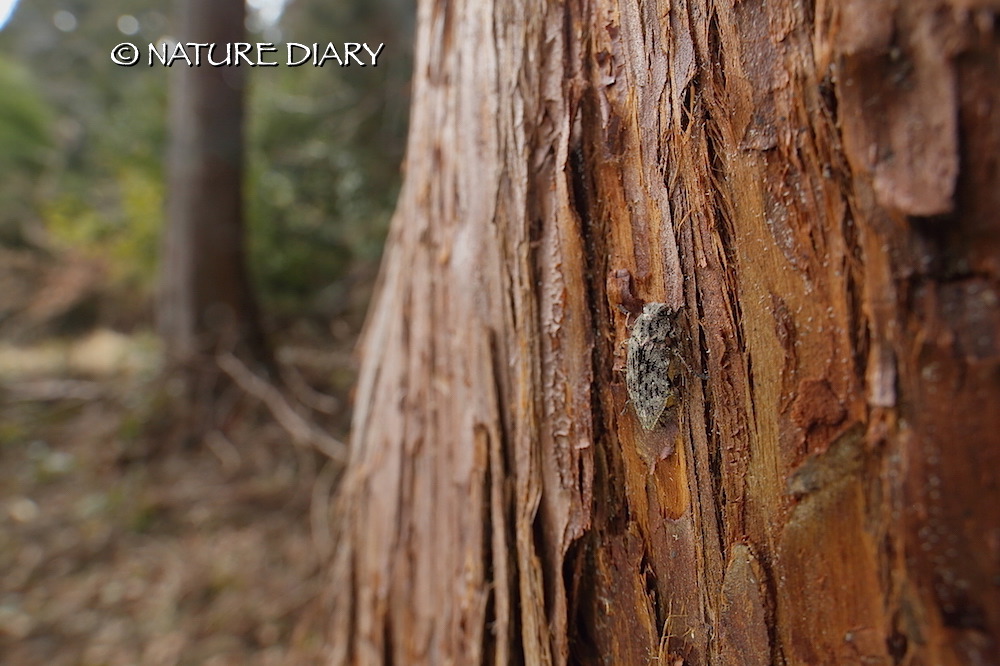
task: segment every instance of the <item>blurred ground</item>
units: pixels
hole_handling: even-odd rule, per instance
[[[325,626],[316,599],[322,585],[323,558],[330,550],[327,507],[336,474],[320,454],[295,445],[256,399],[234,389],[227,399],[221,427],[199,445],[171,443],[171,394],[159,371],[158,343],[149,333],[121,333],[92,324],[109,305],[86,268],[59,261],[40,274],[27,255],[0,257],[0,348],[0,663],[13,665],[142,664],[316,664]],[[352,379],[349,364],[352,334],[322,339],[300,333],[279,350],[279,358],[309,385],[335,397],[309,396],[330,413],[321,427],[339,437],[346,431],[346,391]],[[23,280],[51,289],[21,289]]]

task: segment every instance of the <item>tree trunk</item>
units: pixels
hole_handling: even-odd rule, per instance
[[[995,4],[965,0],[795,2],[686,0],[670,3],[421,2],[407,175],[364,341],[350,464],[337,505],[342,520],[331,588],[332,663],[1000,664],[1000,298],[1000,181],[1000,55]],[[673,396],[654,428],[642,428],[625,389],[626,350],[642,346],[633,324],[645,301],[668,304],[682,333],[654,347],[653,369],[629,365],[643,381],[664,366]]]
[[[172,83],[169,116],[170,134],[167,220],[157,321],[171,363],[198,377],[214,369],[204,356],[230,350],[247,360],[267,363],[269,359],[245,265],[242,187],[244,150],[243,134],[245,66],[207,66],[203,49],[201,66],[191,68],[179,59],[171,68]],[[212,57],[221,60],[227,44],[244,41],[245,0],[181,0],[178,41],[219,45]]]

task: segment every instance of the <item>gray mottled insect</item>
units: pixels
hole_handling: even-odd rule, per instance
[[[682,333],[679,326],[679,310],[662,303],[647,303],[632,328],[627,344],[626,383],[629,398],[635,409],[642,427],[647,430],[655,428],[665,410],[678,404],[681,397],[682,369],[688,365],[684,362],[681,341]]]

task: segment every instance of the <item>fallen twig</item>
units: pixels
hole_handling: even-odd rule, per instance
[[[326,434],[318,426],[299,414],[275,386],[254,373],[233,354],[227,352],[216,357],[219,367],[241,388],[249,394],[264,403],[279,424],[286,430],[296,443],[303,445],[311,445],[332,459],[340,463],[346,463],[348,454],[347,446],[342,442]]]

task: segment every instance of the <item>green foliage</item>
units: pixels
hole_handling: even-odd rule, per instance
[[[58,246],[102,256],[118,284],[148,295],[153,287],[164,218],[167,86],[171,71],[163,67],[116,67],[109,59],[110,48],[123,40],[143,45],[171,33],[168,5],[156,0],[37,0],[22,3],[0,38],[0,166],[6,177],[0,184],[0,226],[41,223]],[[345,279],[358,264],[377,261],[397,191],[408,104],[405,97],[410,68],[408,31],[413,7],[361,9],[363,3],[326,3],[321,0],[299,0],[291,4],[280,24],[281,36],[248,34],[248,41],[320,43],[350,41],[387,42],[378,68],[278,67],[251,70],[248,98],[246,203],[250,265],[267,307],[281,311],[303,311],[320,291]],[[74,32],[59,32],[52,23],[54,13],[71,11],[78,22]],[[134,35],[122,35],[115,26],[121,14],[134,15],[141,29]],[[44,185],[44,197],[31,195]]]
[[[0,173],[5,174],[0,184],[0,243],[16,244],[20,242],[22,220],[31,215],[40,200],[38,181],[51,157],[52,151],[51,122],[52,111],[38,93],[32,80],[24,69],[8,59],[0,57],[0,114]]]
[[[25,168],[37,173],[45,164],[47,155],[51,146],[50,128],[51,112],[38,94],[30,78],[23,68],[5,59],[0,59],[0,88],[5,92],[0,98],[0,168],[5,171],[17,168]]]
[[[399,185],[399,164],[402,159],[408,107],[406,93],[410,73],[409,18],[412,7],[384,15],[388,4],[332,3],[299,0],[289,7],[281,23],[282,41],[306,44],[365,40],[373,47],[386,43],[378,68],[323,66],[256,70],[251,78],[248,153],[250,171],[249,204],[252,262],[267,303],[280,309],[296,306],[324,286],[342,280],[356,264],[375,261],[379,257]]]
[[[252,264],[266,298],[272,305],[292,307],[319,287],[346,275],[354,261],[371,261],[378,257],[396,189],[394,182],[385,193],[362,189],[358,184],[364,180],[351,148],[330,140],[326,130],[327,118],[343,116],[330,108],[333,97],[302,97],[297,92],[310,89],[308,76],[295,77],[298,73],[313,73],[304,68],[291,70],[281,80],[256,82],[251,94],[253,115],[249,155],[250,175],[248,191]]]
[[[153,286],[164,213],[164,190],[162,180],[137,169],[130,170],[122,169],[118,174],[115,182],[117,198],[114,204],[103,211],[93,207],[92,201],[67,192],[55,200],[45,211],[44,219],[49,232],[58,245],[106,260],[114,280],[119,284],[149,292]]]
[[[48,157],[30,176],[45,183],[44,198],[21,208],[20,225],[42,225],[55,247],[98,256],[108,265],[110,277],[123,287],[149,291],[155,274],[157,245],[163,218],[162,152],[164,144],[165,72],[139,68],[118,68],[109,63],[109,47],[126,39],[115,27],[119,14],[136,13],[149,26],[165,24],[151,0],[122,2],[92,3],[40,0],[21,4],[0,38],[0,57],[19,61],[28,81],[44,96],[44,112],[33,109],[25,113],[39,119],[50,117],[55,128]],[[77,19],[77,28],[67,34],[56,29],[51,18],[59,10],[70,10]],[[24,201],[24,190],[0,183],[0,192]],[[157,38],[155,31],[128,38],[137,42]],[[15,172],[29,174],[23,165]]]

